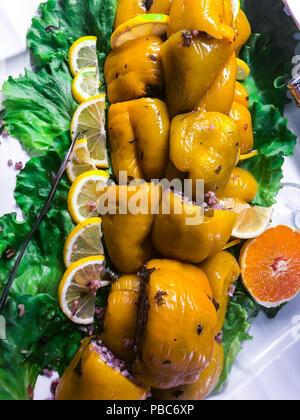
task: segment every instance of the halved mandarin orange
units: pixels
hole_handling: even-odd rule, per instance
[[[279,226],[266,230],[263,234],[252,240],[249,240],[244,246],[241,253],[240,262],[243,282],[248,291],[259,304],[269,308],[276,307],[294,298],[300,292],[300,233],[287,226]]]

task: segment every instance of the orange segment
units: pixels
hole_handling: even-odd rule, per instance
[[[287,226],[277,226],[279,227],[269,229],[255,239],[247,242],[244,246],[241,253],[240,262],[242,273],[242,278],[245,286],[256,301],[260,304],[269,308],[278,306],[294,298],[300,292],[300,233]]]

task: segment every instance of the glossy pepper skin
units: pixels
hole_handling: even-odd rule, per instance
[[[160,214],[156,215],[152,231],[152,241],[157,251],[162,255],[168,258],[174,258],[178,260],[193,263],[201,263],[207,258],[221,251],[229,240],[238,217],[235,213],[229,211],[217,210],[208,213],[200,224],[190,225],[187,224],[187,218],[192,218],[197,216],[197,206],[183,202],[182,197],[171,192],[163,192],[160,210]],[[170,200],[170,214],[162,214],[162,205]],[[175,214],[174,209],[180,209],[181,214]]]
[[[243,86],[240,82],[236,82],[234,97],[234,101],[244,106],[248,109],[250,104],[249,101],[249,95],[247,90],[244,85]]]
[[[213,111],[222,113],[229,114],[232,107],[234,98],[236,83],[237,64],[236,57],[235,53],[233,53],[228,61],[211,86],[201,99],[199,103],[197,104],[195,110],[199,109],[204,110],[211,112]]]
[[[171,116],[185,112],[189,112],[193,110],[214,82],[234,52],[234,43],[227,39],[219,40],[209,37],[201,32],[198,36],[194,36],[191,32],[184,30],[173,34],[161,47],[161,57],[164,69],[167,101],[169,112]]]
[[[131,362],[134,360],[135,356],[134,346],[137,332],[137,307],[140,290],[140,280],[138,276],[134,275],[122,275],[112,286],[108,301],[107,307],[104,320],[104,329],[102,337],[109,349],[120,358],[127,362]]]
[[[166,390],[152,390],[151,392],[154,400],[168,400],[170,401],[175,400],[192,401],[203,400],[208,397],[218,384],[222,372],[223,366],[224,354],[223,345],[221,345],[216,342],[214,347],[214,351],[212,360],[208,367],[201,372],[197,381],[193,383]]]
[[[155,257],[156,253],[151,242],[151,232],[154,219],[154,214],[147,210],[148,214],[120,214],[120,206],[126,209],[133,195],[143,201],[143,197],[148,197],[148,201],[151,206],[151,191],[157,191],[157,204],[152,202],[154,207],[158,206],[160,197],[159,188],[151,184],[144,184],[140,188],[121,186],[112,186],[108,188],[108,194],[110,193],[117,196],[116,209],[115,214],[102,214],[102,223],[103,235],[109,256],[117,269],[122,273],[127,274],[136,273],[139,267],[152,258]]]
[[[94,348],[91,338],[86,338],[58,384],[56,398],[58,400],[71,400],[75,401],[100,400],[146,400],[148,391],[136,385],[120,373],[110,367],[104,362],[99,354]]]
[[[207,367],[212,359],[216,332],[216,310],[206,292],[202,289],[201,284],[205,284],[206,291],[210,286],[205,275],[202,270],[198,271],[196,267],[186,269],[186,265],[175,261],[154,260],[148,263],[145,270],[143,298],[140,302],[139,309],[143,322],[139,324],[138,345],[139,349],[138,356],[133,369],[136,379],[146,386],[150,384],[154,387],[160,389],[166,389],[180,385],[193,382],[198,379],[200,372]]]
[[[230,298],[229,293],[230,286],[237,280],[240,274],[240,267],[236,260],[229,252],[223,251],[208,259],[200,267],[205,271],[213,291],[213,295],[216,306],[218,308],[217,313],[218,320],[217,321],[217,334],[221,331],[224,326],[228,303]]]
[[[169,144],[170,121],[166,105],[158,99],[142,98],[137,100],[111,105],[109,112],[108,122],[109,126],[109,135],[111,150],[111,160],[115,176],[119,182],[119,171],[127,171],[128,177],[136,179],[143,179],[147,181],[163,178],[168,160]]]
[[[234,30],[236,34],[236,42],[235,40],[236,52],[237,56],[238,56],[242,48],[247,42],[251,34],[251,27],[247,17],[244,12],[240,9],[240,10],[235,21],[233,25]]]
[[[115,29],[121,24],[132,18],[136,17],[136,16],[150,13],[153,14],[169,14],[170,7],[173,0],[119,0],[116,14],[115,25]]]
[[[160,49],[162,41],[159,37],[153,36],[143,37],[128,42],[120,47],[113,50],[108,56],[105,63],[104,73],[107,85],[108,99],[109,103],[114,103],[128,101],[142,97],[149,96],[159,96],[163,86],[163,75],[160,57]]]
[[[219,191],[217,195],[221,198],[235,198],[243,201],[249,203],[254,200],[258,190],[258,184],[256,180],[253,175],[249,172],[241,168],[237,167],[233,169],[233,170],[228,183],[224,190]]]
[[[223,23],[224,19],[230,22],[230,16],[227,2],[225,11],[224,0],[173,0],[170,11],[170,18],[169,35],[173,34],[181,30],[186,30],[204,32],[214,38],[218,39],[227,38],[233,41],[235,35],[232,27]]]
[[[216,191],[223,188],[227,185],[232,171],[237,162],[240,144],[240,137],[239,128],[233,120],[225,115],[220,113],[198,111],[187,114],[180,115],[174,118],[171,125],[170,146],[170,159],[178,170],[182,172],[188,172],[191,180],[203,179],[205,184],[205,191]]]
[[[239,127],[240,133],[240,145],[241,153],[244,154],[252,150],[254,145],[253,129],[252,122],[252,118],[250,113],[248,109],[243,105],[237,102],[233,102],[232,108],[230,112],[230,116],[236,123]]]

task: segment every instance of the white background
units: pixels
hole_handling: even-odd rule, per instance
[[[273,399],[300,399],[300,296],[284,308],[275,320],[268,320],[262,313],[254,323],[250,332],[254,337],[254,341],[246,344],[235,365],[230,379],[230,383],[225,393],[216,398],[221,399]],[[0,85],[10,75],[15,76],[23,72],[24,67],[30,67],[29,55],[26,49],[26,33],[40,0],[0,0]],[[28,157],[16,139],[2,137],[0,148],[0,215],[17,210],[13,196],[16,172],[13,168],[8,168],[7,161],[11,158],[14,162],[21,161],[25,163]],[[284,171],[284,180],[300,184],[300,144],[298,143],[294,157],[286,160]],[[293,103],[286,108],[286,114],[290,121],[290,127],[300,137],[300,110]],[[48,396],[48,381],[43,378],[36,388],[36,398],[43,398]],[[289,6],[293,7],[300,22],[300,0],[288,0]],[[288,220],[283,220],[280,211],[275,214],[275,223],[288,222]]]

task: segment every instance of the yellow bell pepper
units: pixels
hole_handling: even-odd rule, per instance
[[[240,145],[241,153],[244,154],[252,150],[254,145],[253,129],[252,124],[252,118],[250,113],[248,109],[243,105],[237,102],[233,102],[232,108],[230,112],[230,117],[236,122],[239,127],[240,133]]]
[[[153,14],[169,14],[170,7],[173,0],[119,0],[116,15],[115,24],[115,28],[128,20],[137,16],[150,13]]]
[[[232,4],[232,0],[224,0],[224,13],[222,23],[231,27],[233,26],[233,13]]]
[[[217,322],[217,334],[221,331],[224,325],[228,305],[230,297],[230,287],[238,278],[240,274],[240,267],[236,260],[229,252],[223,251],[208,259],[200,267],[205,271],[213,291],[214,302],[216,306],[218,319]]]
[[[247,42],[251,34],[251,27],[247,17],[244,12],[240,9],[240,10],[235,21],[233,25],[234,30],[236,34],[236,39],[235,43],[236,51],[237,56],[238,56],[242,48]]]
[[[127,400],[146,400],[148,391],[143,388],[138,386],[131,381],[120,372],[108,366],[98,349],[99,340],[95,337],[91,338],[86,338],[58,384],[56,396],[57,400]]]
[[[177,116],[173,119],[171,127],[170,146],[170,159],[178,170],[182,172],[188,172],[191,180],[203,179],[205,184],[206,191],[216,191],[225,187],[229,180],[232,171],[237,162],[240,144],[239,128],[233,120],[222,113],[204,112],[199,111]]]
[[[111,351],[124,361],[131,362],[135,359],[135,351],[134,347],[137,333],[137,307],[140,290],[140,280],[138,276],[134,275],[123,275],[114,284],[113,282],[109,297],[104,320],[103,340]]]
[[[160,188],[150,184],[144,184],[139,188],[123,186],[112,186],[108,188],[108,194],[116,195],[117,200],[115,214],[102,214],[102,226],[104,239],[109,256],[116,267],[121,273],[129,274],[136,273],[138,269],[147,261],[154,257],[156,254],[150,239],[151,231],[155,215],[151,213],[150,209],[145,209],[144,214],[120,214],[120,207],[126,210],[132,196],[140,198],[143,202],[143,197],[147,197],[150,206],[151,204],[151,190],[158,199],[157,204],[159,204]],[[156,206],[152,199],[152,205]]]
[[[249,172],[241,168],[237,167],[233,169],[229,182],[225,188],[225,189],[219,191],[217,194],[220,198],[235,198],[243,201],[249,203],[254,200],[258,190],[258,184],[256,180],[253,175]]]
[[[196,106],[216,79],[234,52],[234,43],[227,39],[219,40],[209,37],[202,33],[195,36],[190,32],[185,30],[176,33],[169,38],[161,47],[161,59],[163,64],[165,79],[167,102],[171,117],[180,113],[192,111]]]
[[[162,42],[161,38],[154,36],[146,36],[128,42],[120,47],[113,50],[106,59],[104,71],[107,86],[108,98],[108,102],[113,103],[122,102],[146,96],[157,96],[162,91],[163,85],[163,75],[160,57],[160,49]]]
[[[147,181],[154,179],[161,179],[164,175],[168,159],[170,123],[169,117],[166,105],[161,101],[157,99],[142,98],[137,100],[111,105],[109,109],[109,116],[108,120],[111,151],[111,159],[115,177],[119,182],[119,171],[127,171],[129,179],[143,179]]]
[[[201,99],[200,102],[196,105],[195,110],[199,109],[209,111],[213,111],[222,113],[229,114],[232,107],[234,98],[235,90],[237,67],[236,56],[234,52],[230,58],[211,86]]]
[[[171,192],[163,192],[160,210],[160,214],[156,215],[152,231],[152,241],[157,251],[163,256],[191,263],[201,263],[207,258],[217,253],[222,250],[230,238],[238,217],[234,212],[223,210],[215,210],[205,215],[202,223],[193,225],[187,225],[187,218],[192,218],[197,216],[197,206],[183,202],[182,197]],[[170,214],[162,214],[162,208],[166,202],[170,202]],[[175,209],[181,209],[181,214],[175,214]]]
[[[234,99],[235,102],[240,104],[244,106],[248,109],[249,109],[249,95],[247,90],[244,85],[243,86],[240,82],[236,82],[235,90]]]
[[[151,392],[154,400],[170,400],[168,401],[177,400],[191,401],[194,400],[203,400],[208,397],[217,385],[221,375],[223,367],[223,362],[224,356],[223,345],[216,343],[215,344],[213,356],[212,360],[208,367],[201,372],[199,377],[197,381],[191,384],[181,386],[167,390],[157,390],[155,389]]]
[[[144,279],[142,297],[140,301],[139,310],[138,356],[134,364],[133,370],[135,378],[145,386],[151,385],[159,389],[166,389],[193,382],[197,380],[201,371],[207,367],[212,359],[216,333],[216,310],[206,291],[209,287],[207,279],[202,270],[195,267],[190,268],[185,264],[181,264],[176,261],[167,261],[155,260],[149,262],[141,275]],[[205,283],[205,292],[200,286]]]
[[[169,35],[173,34],[181,30],[186,30],[204,32],[214,38],[221,39],[224,37],[230,39],[232,43],[235,35],[232,27],[223,23],[224,17],[227,22],[230,18],[228,14],[228,3],[225,11],[224,0],[173,0],[170,11],[170,18]]]

